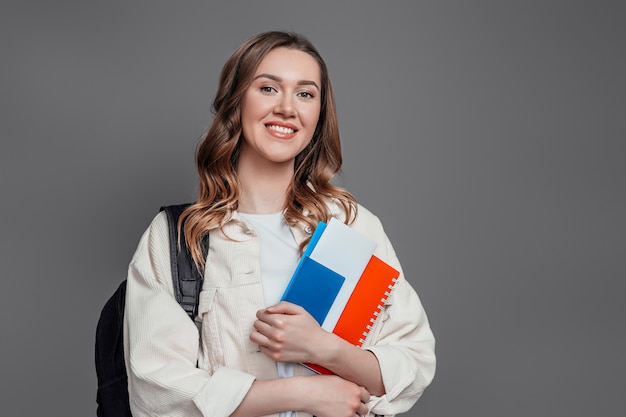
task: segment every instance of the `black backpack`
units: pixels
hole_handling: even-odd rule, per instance
[[[125,279],[103,307],[96,329],[95,362],[98,383],[97,394],[97,417],[132,417],[129,404],[127,372],[125,366],[123,344],[123,321],[125,305],[126,285]],[[180,215],[190,204],[163,207],[159,210],[166,212],[168,220],[171,268],[175,297],[181,306],[193,321],[197,314],[199,294],[201,290],[203,275],[195,266],[186,245],[182,228],[180,239],[180,251],[178,245],[178,230],[177,225]],[[205,260],[208,249],[208,233],[201,244]]]

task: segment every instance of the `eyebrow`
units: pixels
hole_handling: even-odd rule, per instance
[[[263,73],[256,76],[254,79],[255,80],[259,78],[267,78],[274,81],[278,82],[282,82],[283,80],[282,78],[275,75]],[[295,84],[300,85],[311,85],[315,87],[319,90],[321,90],[320,89],[316,82],[311,80],[300,80]]]

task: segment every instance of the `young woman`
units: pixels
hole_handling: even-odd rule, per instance
[[[302,307],[279,300],[317,223],[336,217],[378,243],[375,255],[402,271],[397,258],[378,218],[356,202],[352,195],[328,182],[340,170],[342,162],[334,98],[325,63],[313,45],[299,34],[271,31],[253,37],[238,48],[224,65],[213,106],[214,120],[198,146],[196,158],[200,181],[199,200],[183,213],[185,237],[196,263],[205,271],[196,324],[192,322],[174,298],[170,271],[167,219],[161,212],[143,235],[129,268],[125,322],[125,347],[131,407],[134,416],[237,416],[288,415],[328,417],[397,414],[408,410],[431,382],[435,369],[434,339],[418,296],[402,275],[361,349],[322,329]],[[316,375],[298,363],[316,363],[332,371],[335,375]],[[208,257],[203,260],[200,243],[205,234],[210,233]]]

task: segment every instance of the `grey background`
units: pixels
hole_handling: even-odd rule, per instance
[[[222,64],[234,49],[249,36],[270,29],[291,29],[305,34],[319,47],[329,66],[337,97],[346,171],[339,181],[381,218],[409,277],[421,296],[437,338],[438,370],[434,383],[407,416],[623,416],[626,410],[624,305],[626,265],[625,79],[626,9],[623,2],[591,1],[368,2],[162,2],[2,1],[0,16],[0,112],[1,118],[0,181],[1,333],[2,415],[95,416],[94,330],[102,305],[123,278],[137,242],[159,206],[193,200],[196,186],[193,152],[198,137],[210,121],[209,110]]]

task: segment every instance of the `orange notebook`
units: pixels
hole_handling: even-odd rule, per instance
[[[366,338],[396,282],[400,272],[375,256],[372,256],[349,298],[332,332],[356,346],[362,346]],[[305,366],[321,374],[333,374],[329,370],[319,365],[306,363]]]

